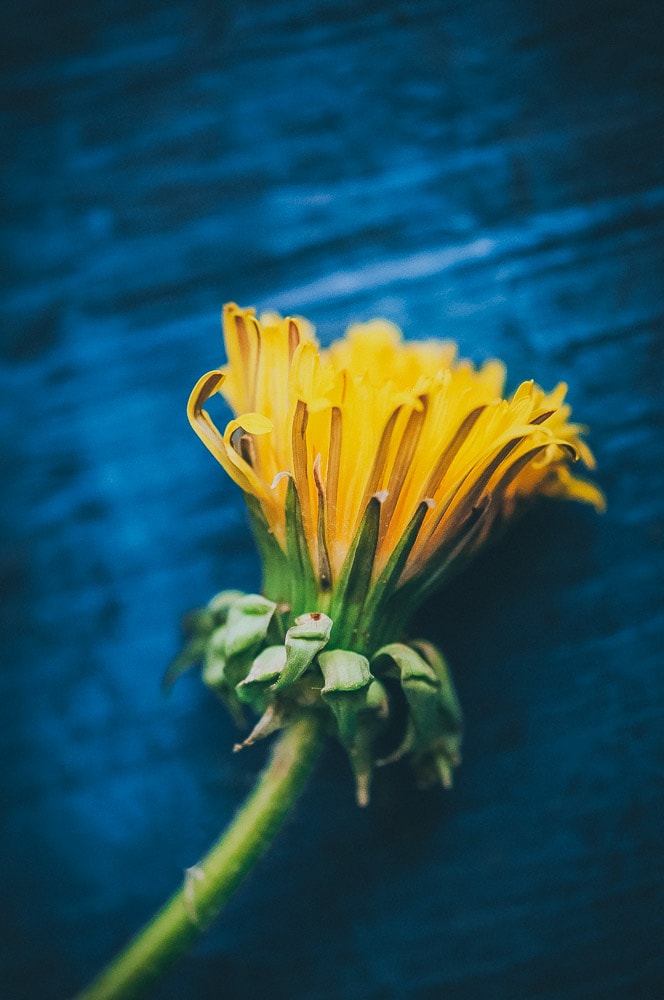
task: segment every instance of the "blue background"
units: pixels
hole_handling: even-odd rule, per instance
[[[512,387],[530,376],[548,388],[566,378],[577,418],[589,424],[609,511],[602,519],[582,506],[543,504],[422,612],[418,627],[441,643],[455,672],[467,719],[465,758],[452,793],[417,793],[400,765],[378,774],[370,809],[357,810],[345,757],[331,746],[286,830],[212,930],[154,993],[155,999],[458,1000],[657,998],[664,995],[664,707],[663,638],[664,442],[662,290],[664,247],[662,5],[612,0],[342,3],[338,0],[226,3],[101,0],[78,5],[32,0],[4,12],[2,39],[2,199],[2,661],[0,703],[4,822],[0,835],[2,996],[59,999],[79,988],[157,907],[231,817],[264,760],[264,747],[232,757],[235,727],[192,673],[163,698],[160,677],[179,644],[179,619],[223,586],[257,589],[260,571],[239,494],[188,429],[183,408],[196,377],[223,359],[217,318],[224,300],[306,314],[326,343],[354,320],[386,315],[412,336],[453,336],[471,358],[504,357]]]

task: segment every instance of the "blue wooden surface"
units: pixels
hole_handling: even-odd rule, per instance
[[[307,314],[326,343],[353,320],[384,314],[412,335],[453,335],[471,358],[504,357],[512,385],[531,376],[547,387],[568,379],[576,416],[589,424],[610,509],[603,519],[579,507],[541,506],[423,612],[420,624],[445,647],[468,715],[465,759],[453,793],[417,793],[400,767],[380,773],[369,811],[356,810],[344,755],[331,747],[286,831],[214,928],[154,994],[156,999],[467,1000],[658,998],[664,995],[664,713],[662,555],[664,533],[662,7],[653,0],[530,4],[499,0],[353,4],[332,0],[232,4],[110,0],[65,6],[34,0],[5,12],[2,37],[2,460],[2,660],[0,702],[4,821],[0,833],[3,997],[56,1000],[79,988],[157,906],[232,815],[264,759],[261,747],[233,758],[234,726],[191,675],[164,700],[159,678],[179,643],[178,618],[222,586],[257,587],[260,572],[238,494],[189,431],[183,407],[194,379],[222,359],[217,316],[225,299]]]

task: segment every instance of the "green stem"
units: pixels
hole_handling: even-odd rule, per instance
[[[183,885],[146,926],[108,966],[88,988],[78,995],[77,1000],[129,1000],[136,997],[156,980],[179,955],[206,929],[271,842],[302,789],[317,757],[321,739],[318,723],[313,718],[304,718],[287,728],[277,744],[268,763],[249,798],[209,853],[195,866],[187,871]]]

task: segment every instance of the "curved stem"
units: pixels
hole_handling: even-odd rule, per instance
[[[312,718],[304,718],[287,728],[277,744],[268,763],[249,798],[208,854],[195,866],[187,870],[183,885],[147,925],[76,1000],[128,1000],[136,997],[165,971],[170,964],[207,928],[240,883],[270,844],[303,787],[316,759],[321,740],[318,723]]]

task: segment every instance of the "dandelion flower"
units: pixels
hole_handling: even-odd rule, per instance
[[[522,383],[509,400],[504,398],[505,369],[500,361],[488,361],[478,368],[457,357],[456,345],[449,341],[403,342],[396,326],[381,320],[351,327],[344,338],[321,351],[308,322],[266,314],[259,322],[253,311],[228,304],[223,319],[229,365],[202,377],[191,394],[188,417],[202,440],[245,494],[261,547],[282,570],[269,575],[268,596],[302,613],[301,602],[327,611],[367,517],[373,517],[371,536],[361,553],[368,588],[381,588],[415,603],[442,582],[538,494],[581,500],[601,510],[605,501],[597,487],[571,474],[570,466],[577,461],[593,469],[593,456],[581,436],[584,429],[571,421],[564,382],[547,394],[532,381]],[[236,414],[221,434],[203,405],[218,391]],[[307,574],[305,593],[295,594],[293,579],[294,570]]]
[[[249,741],[278,726],[293,709],[285,695],[300,704],[312,701],[311,690],[318,690],[344,730],[338,705],[356,705],[346,743],[353,747],[360,715],[370,713],[366,698],[360,703],[356,691],[372,692],[377,712],[387,712],[387,695],[371,685],[382,673],[398,675],[414,720],[409,740],[417,746],[418,698],[408,699],[412,676],[436,686],[460,719],[445,665],[430,644],[407,645],[401,640],[413,611],[431,591],[446,581],[538,495],[575,499],[602,509],[605,501],[598,487],[571,473],[575,462],[593,469],[593,455],[582,437],[585,428],[571,421],[564,382],[548,393],[531,381],[522,383],[510,397],[504,397],[505,367],[494,359],[478,367],[458,357],[453,341],[403,341],[399,329],[383,319],[356,325],[327,349],[320,349],[308,321],[268,314],[258,319],[253,311],[229,303],[222,314],[228,364],[201,377],[190,396],[188,412],[192,427],[245,495],[264,565],[263,604],[251,613],[267,622],[254,636],[242,666],[229,669],[229,621],[240,620],[235,607],[222,622],[217,644],[222,653],[206,671],[234,708],[253,689],[264,715]],[[222,434],[204,406],[216,392],[223,396],[234,414]],[[458,739],[442,754],[445,779],[458,756]],[[440,758],[440,740],[429,733],[418,746]],[[285,645],[270,643],[273,618],[280,618]],[[295,655],[308,629],[307,655]],[[367,759],[359,764],[366,781]],[[269,652],[254,656],[261,643]],[[346,690],[346,701],[331,695]]]

